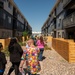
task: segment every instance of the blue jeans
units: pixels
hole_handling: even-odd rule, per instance
[[[42,60],[44,48],[40,48],[40,52],[38,58],[41,62]]]
[[[3,75],[4,71],[5,70],[0,70],[0,75]]]

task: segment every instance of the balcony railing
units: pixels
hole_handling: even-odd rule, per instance
[[[3,2],[0,1],[0,8],[3,8],[4,5]]]
[[[15,11],[13,14],[13,15],[16,19],[18,14],[16,12]]]
[[[63,24],[64,28],[67,28],[75,26],[75,12],[73,13],[68,16],[63,20]]]
[[[18,13],[16,12],[16,8],[13,8],[13,15],[16,19],[18,15]]]
[[[5,0],[0,0],[2,2],[7,1]]]
[[[71,2],[75,0],[63,0],[63,6],[64,8],[68,6],[67,5]]]

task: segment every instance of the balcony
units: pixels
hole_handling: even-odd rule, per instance
[[[3,8],[4,5],[3,2],[0,1],[0,8]]]
[[[13,12],[13,15],[16,19],[17,17],[17,13],[15,12]]]
[[[13,17],[17,18],[18,12],[17,14],[16,8],[13,8]]]
[[[75,0],[63,0],[63,8],[67,8],[71,9],[75,8]]]
[[[51,27],[52,31],[56,31],[56,25],[54,23]]]
[[[7,0],[5,0],[0,0],[0,2],[3,2]]]
[[[75,25],[75,12],[73,12],[73,13],[67,16],[63,21],[63,27],[65,28],[74,27]]]

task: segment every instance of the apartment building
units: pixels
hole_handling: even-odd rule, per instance
[[[63,21],[65,14],[65,10],[63,8],[63,0],[60,0],[58,3],[57,7],[56,8],[56,37],[59,38],[64,38],[65,36],[65,32],[63,26]]]
[[[46,35],[46,33],[43,32],[45,32],[47,26],[47,32],[48,30],[47,34],[54,37],[56,37],[56,8],[59,2],[59,0],[54,6],[49,15],[47,19],[41,29],[43,35],[44,34]]]
[[[21,12],[17,6],[14,2],[14,0],[0,0],[0,38],[6,38],[16,36],[14,37],[22,36],[22,32],[24,31],[28,31],[30,35],[32,33],[32,29],[28,22]]]
[[[63,26],[65,30],[66,36],[64,37],[71,39],[75,39],[75,0],[63,0],[63,7],[65,11],[65,17],[63,21]]]
[[[73,38],[75,34],[75,23],[74,19],[75,15],[75,0],[58,0],[51,11],[48,18],[50,19],[48,20],[46,20],[46,21],[42,27],[41,29],[42,33],[46,35],[45,33],[44,33],[46,29],[46,25],[48,26],[48,33],[46,34],[49,34],[54,37],[59,38]],[[48,23],[49,21],[49,25],[46,24]]]
[[[42,35],[47,36],[49,35],[48,31],[49,33],[48,27],[49,29],[49,17],[44,24],[41,30],[42,34]]]

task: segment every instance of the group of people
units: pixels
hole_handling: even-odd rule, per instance
[[[36,39],[36,43],[34,40],[30,38],[27,42],[26,46],[21,47],[18,43],[17,39],[15,38],[11,38],[11,40],[8,47],[8,50],[10,54],[10,61],[12,64],[12,65],[9,70],[7,75],[11,75],[12,71],[15,70],[15,75],[19,75],[19,73],[23,73],[24,71],[23,66],[24,68],[24,63],[26,63],[26,67],[28,75],[36,75],[41,69],[40,62],[38,61],[42,61],[43,53],[45,44],[42,36],[38,37],[40,38],[37,37]],[[1,43],[0,44],[0,75],[4,75],[3,74],[5,70],[5,67],[7,62],[5,56],[6,55],[2,52],[1,51],[3,47]],[[35,44],[33,43],[35,42]]]

